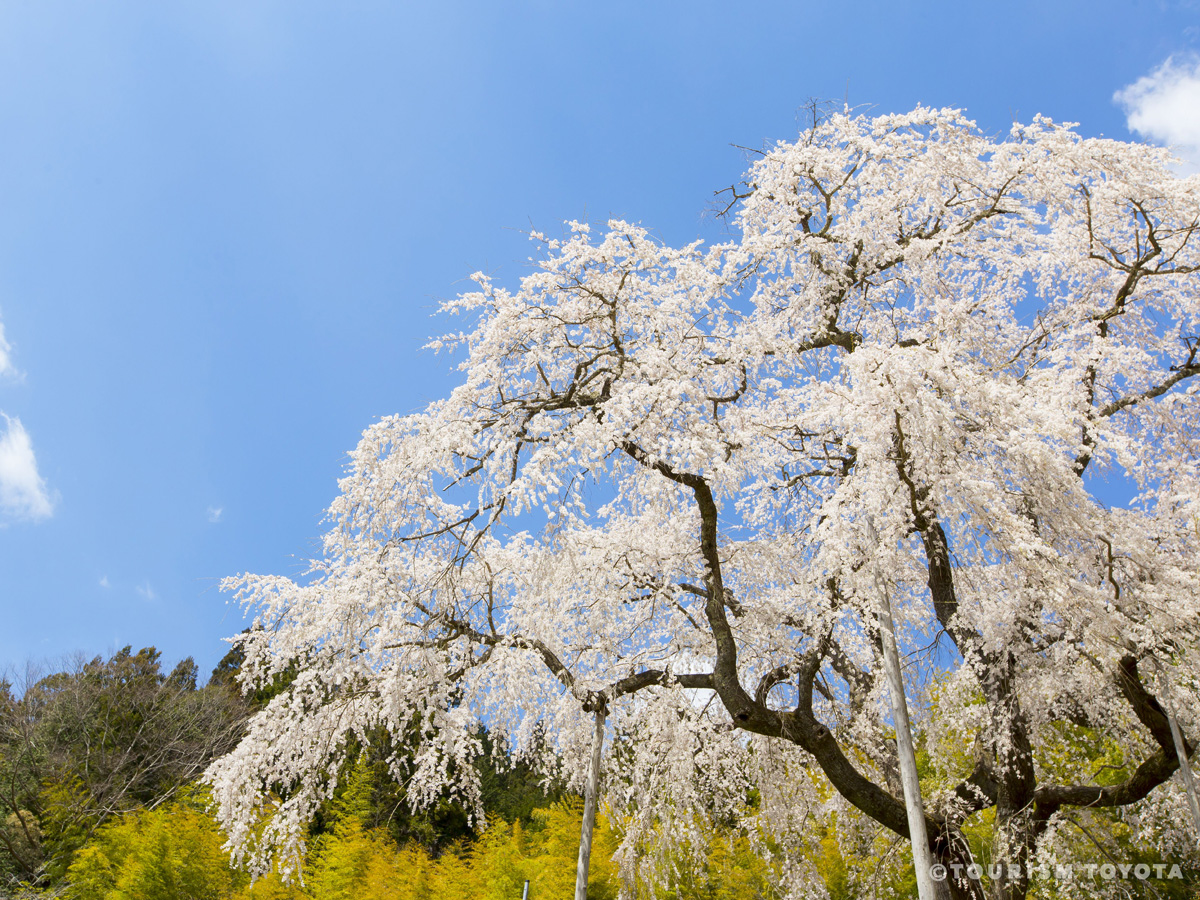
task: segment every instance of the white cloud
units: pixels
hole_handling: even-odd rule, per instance
[[[53,514],[53,503],[39,474],[30,438],[19,419],[0,413],[7,427],[0,437],[0,517],[36,520],[47,518]]]
[[[149,601],[153,601],[157,599],[157,595],[150,584],[148,580],[142,583],[142,585],[136,586],[135,591],[144,598]]]
[[[1186,175],[1200,172],[1200,57],[1192,57],[1186,62],[1176,62],[1172,56],[1151,73],[1114,94],[1114,100],[1124,108],[1129,128],[1146,138],[1170,146],[1184,161],[1179,174]]]
[[[102,575],[99,580],[99,585],[103,588],[107,589],[110,587],[110,583],[106,575]]]
[[[216,523],[220,522],[223,511],[223,507],[213,507],[209,506],[207,510],[208,521],[211,523]]]
[[[16,371],[11,358],[11,346],[5,338],[3,322],[0,322],[0,376],[8,376],[15,375]]]

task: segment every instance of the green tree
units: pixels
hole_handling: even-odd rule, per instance
[[[160,654],[151,646],[134,653],[128,646],[106,660],[98,657],[44,676],[29,675],[19,692],[8,681],[0,684],[0,812],[0,872],[11,886],[21,882],[44,886],[56,883],[69,867],[74,853],[106,822],[123,812],[163,804],[236,742],[246,716],[241,699],[218,687],[197,688],[197,669],[191,658],[182,661],[169,672],[162,672]]]

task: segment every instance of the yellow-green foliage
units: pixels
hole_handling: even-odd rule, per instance
[[[68,873],[69,897],[79,900],[514,900],[520,896],[525,878],[530,880],[530,900],[570,900],[573,894],[582,806],[576,799],[536,811],[530,829],[494,817],[474,847],[455,845],[434,861],[418,844],[398,848],[383,829],[365,829],[362,791],[354,776],[339,803],[335,828],[314,842],[304,868],[304,885],[285,885],[274,874],[252,884],[246,875],[229,867],[222,836],[205,809],[202,796],[193,796],[161,808],[130,813],[102,827],[77,855]],[[618,879],[611,858],[618,842],[603,815],[597,824],[589,881],[589,900],[616,900]]]
[[[232,896],[238,877],[229,866],[220,835],[205,812],[189,802],[181,801],[164,810],[131,813],[101,828],[93,841],[80,850],[69,870],[70,896],[86,900],[223,900]]]
[[[230,869],[220,833],[207,812],[204,795],[193,794],[164,807],[128,814],[102,827],[76,856],[68,874],[69,897],[81,900],[518,900],[525,880],[530,880],[529,900],[572,900],[583,802],[574,797],[534,811],[528,826],[492,817],[476,842],[455,844],[434,860],[419,843],[398,847],[384,829],[367,827],[367,779],[352,771],[345,790],[333,806],[331,829],[311,842],[301,884],[284,885],[275,874],[252,883],[244,873]],[[688,849],[675,860],[675,876],[665,888],[638,884],[637,900],[775,900],[774,866],[747,833],[738,828],[702,823],[699,853]],[[904,897],[915,891],[906,843],[878,831],[863,833],[864,841],[845,841],[833,818],[813,825],[821,831],[812,861],[832,900],[854,900],[872,886],[883,896]],[[617,900],[619,881],[613,858],[620,838],[602,814],[595,830],[588,891],[589,900]]]
[[[778,878],[778,864],[770,860],[779,858],[779,848],[758,831],[751,833],[743,828],[702,820],[696,822],[698,843],[690,839],[679,843],[678,849],[660,871],[666,872],[667,885],[656,885],[639,879],[635,889],[638,900],[775,900],[782,895],[776,885]]]
[[[432,869],[430,883],[430,898],[472,897],[476,889],[476,875],[469,850],[460,845],[455,845],[441,855]]]
[[[343,788],[323,812],[323,832],[311,840],[300,884],[285,884],[275,874],[252,883],[245,873],[231,869],[203,792],[184,793],[172,803],[114,818],[87,837],[93,821],[67,817],[82,786],[66,779],[42,787],[46,821],[61,841],[79,846],[66,875],[67,897],[82,900],[516,900],[529,880],[529,900],[572,900],[583,802],[575,796],[532,811],[531,817],[513,823],[493,814],[476,840],[451,843],[434,859],[423,843],[397,846],[382,817],[373,773],[365,759],[349,768]],[[669,884],[636,884],[636,900],[775,900],[781,851],[764,835],[734,825],[699,821],[699,846],[684,846],[668,860]],[[915,881],[908,843],[847,809],[813,819],[810,844],[793,849],[822,881],[830,900],[915,896]],[[1062,722],[1044,732],[1034,758],[1040,774],[1053,780],[1111,784],[1127,778],[1138,758],[1098,731]],[[1077,863],[1161,862],[1162,852],[1139,844],[1132,811],[1068,810],[1056,838],[1066,857]],[[933,797],[957,784],[974,766],[975,742],[947,733],[920,735],[918,760],[923,790]],[[619,881],[613,858],[620,837],[602,814],[595,831],[588,890],[589,900],[617,900]],[[990,808],[971,816],[962,827],[976,861],[986,868],[991,861],[996,813]],[[1035,878],[1029,900],[1059,900],[1059,883]],[[1170,900],[1188,896],[1185,883],[1156,883],[1157,894]],[[821,780],[817,793],[833,791]]]

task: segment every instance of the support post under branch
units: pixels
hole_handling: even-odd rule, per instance
[[[605,732],[606,708],[602,705],[596,710],[590,765],[585,790],[585,801],[576,879],[575,900],[586,900],[589,866],[597,804],[602,751]]]

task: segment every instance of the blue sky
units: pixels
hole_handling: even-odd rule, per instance
[[[795,137],[809,97],[902,112],[918,104],[962,107],[989,132],[1039,113],[1079,123],[1083,133],[1175,143],[1200,166],[1200,1],[979,2],[675,2],[340,3],[272,2],[0,2],[0,666],[154,644],[170,662],[192,654],[206,672],[225,651],[220,639],[244,627],[240,612],[217,588],[222,577],[244,571],[295,575],[314,551],[348,451],[375,417],[420,408],[452,384],[451,360],[419,351],[443,326],[432,312],[481,268],[508,284],[525,272],[529,227],[553,233],[564,218],[639,220],[669,243],[719,237],[711,196],[742,174],[745,147]]]

